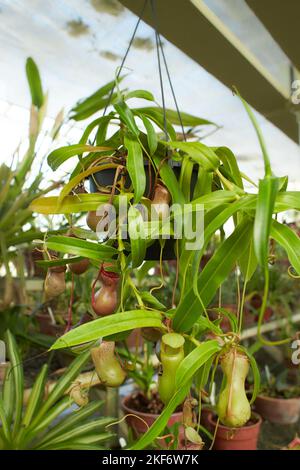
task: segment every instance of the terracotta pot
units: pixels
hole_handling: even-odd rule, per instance
[[[254,413],[252,415],[257,421],[253,424],[248,426],[244,426],[240,428],[232,428],[219,424],[217,431],[213,448],[216,450],[256,450],[258,438],[262,421],[261,417],[258,414]],[[214,432],[216,425],[216,421],[212,412],[208,416],[208,421],[211,432]]]
[[[156,414],[141,412],[132,408],[128,404],[131,399],[131,395],[127,395],[122,401],[121,406],[122,410],[125,415],[131,415],[126,418],[127,425],[133,430],[133,435],[137,438],[145,433],[148,429],[156,420],[160,415]],[[178,412],[172,414],[167,424],[168,428],[172,426],[177,422],[181,423],[183,419],[183,415],[182,412]],[[184,442],[184,430],[183,426],[180,426],[179,431],[179,443]],[[158,441],[162,447],[167,447],[167,443],[163,440]]]
[[[264,396],[258,396],[255,401],[255,408],[260,415],[265,419],[272,423],[283,424],[291,424],[295,423],[299,420],[300,416],[300,398],[292,398],[288,399],[282,398],[275,398]]]

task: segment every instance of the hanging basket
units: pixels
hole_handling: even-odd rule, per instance
[[[111,188],[114,184],[116,168],[112,168],[110,169],[106,169],[93,174],[89,179],[90,193],[97,193],[102,188]],[[150,261],[159,261],[160,259],[161,246],[159,240],[155,240],[153,244],[148,247],[145,256],[145,260]],[[176,260],[175,246],[175,242],[173,238],[165,239],[165,244],[163,249],[162,258],[164,260]],[[150,196],[153,192],[154,188],[155,174],[153,167],[150,167],[151,177],[149,173],[149,165],[146,160],[144,165],[146,177],[146,186],[145,195]],[[172,162],[172,169],[177,179],[180,177],[181,166],[181,162]],[[198,171],[194,168],[191,179],[191,194],[194,191],[198,177]],[[129,188],[131,183],[128,173],[125,178],[125,187]],[[118,194],[117,187],[116,189],[116,194]]]

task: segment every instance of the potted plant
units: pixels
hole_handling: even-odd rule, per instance
[[[47,96],[43,91],[39,72],[33,59],[28,58],[26,62],[26,73],[31,95],[30,120],[29,124],[28,147],[23,156],[19,154],[20,150],[16,149],[16,159],[12,159],[11,168],[3,162],[0,166],[1,201],[0,218],[0,265],[5,272],[5,278],[3,278],[3,293],[1,297],[0,306],[1,311],[17,305],[26,305],[28,301],[25,288],[26,278],[30,272],[29,259],[31,255],[24,249],[33,239],[42,237],[42,232],[38,228],[29,206],[35,198],[46,194],[60,185],[60,181],[51,184],[47,187],[41,188],[42,172],[33,178],[32,167],[37,155],[37,146],[41,133],[47,106]],[[56,118],[54,127],[49,134],[55,142],[62,119],[61,112]],[[12,265],[14,265],[18,279],[12,277]],[[28,230],[24,230],[25,225],[29,226]]]
[[[168,337],[164,334],[162,338],[163,350],[160,359],[167,362],[164,367],[165,375],[159,377],[159,384],[157,388],[155,377],[159,367],[159,362],[155,354],[154,346],[154,342],[145,340],[144,355],[140,356],[137,366],[132,371],[128,370],[128,376],[134,380],[136,387],[132,393],[124,397],[121,404],[122,408],[127,424],[130,428],[135,438],[142,436],[156,420],[164,408],[164,404],[166,384],[164,382],[169,381],[169,374],[175,376],[174,371],[178,362],[182,359],[183,351],[183,343],[172,357],[170,362],[169,357],[166,357],[165,350],[166,347],[164,343]],[[178,425],[177,434],[173,436],[172,444],[183,445],[184,439],[184,429],[182,425],[183,419],[183,408],[179,407],[171,416],[167,423],[166,427],[170,430],[174,425]],[[146,328],[146,337],[155,341],[160,337],[159,331],[153,328]],[[164,439],[156,441],[157,447],[168,447],[168,439]],[[178,340],[182,343],[182,336]]]
[[[213,448],[217,450],[256,450],[260,428],[262,421],[259,415],[251,412],[250,404],[245,389],[245,381],[249,371],[249,359],[242,349],[236,348],[230,348],[228,352],[225,352],[220,361],[224,377],[216,409],[217,419],[213,413],[208,414],[207,420],[210,429],[214,434],[214,439]]]
[[[274,377],[266,366],[265,380],[259,394],[256,399],[255,403],[255,407],[257,411],[262,417],[270,422],[284,425],[289,424],[297,423],[300,417],[300,380],[297,376],[297,382],[289,383],[288,370],[284,370],[282,373]]]
[[[0,401],[0,415],[1,419],[0,436],[0,450],[65,450],[72,449],[99,450],[110,441],[113,434],[106,431],[105,426],[113,422],[112,418],[95,416],[103,402],[94,402],[88,403],[88,388],[91,381],[90,376],[84,388],[78,380],[79,373],[90,357],[89,352],[79,355],[68,368],[62,377],[50,387],[46,384],[48,369],[47,363],[43,366],[35,381],[31,390],[27,391],[24,387],[24,373],[16,342],[12,334],[8,331],[5,336],[10,362],[4,381]]]
[[[127,104],[132,96],[152,100],[153,96],[144,91],[124,92],[119,90],[111,103],[106,99],[115,84],[109,84],[78,104],[73,113],[75,119],[90,116],[109,103],[114,107],[109,114],[98,118],[88,125],[79,143],[55,150],[49,155],[48,162],[54,170],[69,158],[74,158],[75,166],[70,178],[58,196],[37,198],[30,206],[33,211],[48,214],[70,214],[88,212],[88,224],[93,230],[80,239],[63,236],[49,236],[44,242],[44,249],[86,258],[99,267],[99,273],[91,290],[92,306],[105,289],[107,307],[103,313],[99,304],[99,318],[71,330],[54,343],[52,350],[77,347],[94,348],[97,341],[102,337],[102,342],[93,353],[95,365],[102,383],[116,387],[124,382],[127,368],[118,361],[116,341],[135,328],[153,328],[160,331],[161,341],[157,349],[162,369],[156,385],[165,407],[152,425],[130,448],[139,449],[151,446],[165,429],[172,415],[180,406],[184,406],[195,383],[202,389],[208,380],[208,372],[220,363],[224,373],[224,385],[221,390],[217,411],[220,421],[231,429],[244,428],[251,417],[250,403],[245,393],[244,384],[250,364],[254,372],[253,403],[259,389],[259,374],[253,356],[240,342],[247,285],[259,265],[263,268],[265,285],[262,304],[258,320],[258,339],[267,345],[271,342],[260,333],[269,292],[269,243],[271,238],[283,246],[294,269],[299,274],[299,237],[289,228],[273,218],[273,214],[287,210],[300,208],[299,192],[287,191],[287,179],[273,176],[260,131],[256,128],[261,143],[265,166],[265,176],[260,182],[256,193],[246,193],[243,184],[243,178],[234,155],[229,149],[222,147],[209,147],[198,141],[183,141],[177,138],[173,125],[179,124],[176,113],[156,107],[131,109]],[[165,236],[173,238],[177,262],[175,286],[179,291],[177,302],[158,303],[154,293],[142,294],[132,280],[132,273],[144,263],[148,247],[159,241],[159,258],[162,259]],[[210,321],[207,311],[218,290],[237,265],[244,279],[241,298],[235,315],[230,316],[232,330],[224,333],[216,321]],[[234,231],[223,238],[205,266],[199,273],[200,263],[211,240],[231,217],[234,221]],[[114,173],[112,185],[102,181],[96,193],[78,192],[78,186],[88,177],[113,169]],[[183,233],[179,241],[176,224],[187,208],[186,226],[194,226],[187,222],[190,216],[196,222],[199,211],[204,217],[204,229]],[[198,432],[198,425],[189,413],[183,420],[186,437]],[[182,113],[183,125],[200,124],[200,119]],[[50,267],[66,265],[68,261],[62,257],[44,262]],[[127,292],[135,296],[136,308],[125,310]],[[124,220],[120,202],[125,208],[129,237],[123,237]],[[108,123],[117,123],[117,130],[111,137],[107,137]],[[195,190],[191,192],[191,180],[194,168],[198,169]],[[179,180],[173,166],[173,162],[180,162]],[[157,132],[153,123],[165,131],[163,139]],[[96,225],[101,233],[96,243],[94,232]],[[101,292],[94,293],[98,280],[102,283]],[[148,192],[146,183],[151,181],[153,170],[155,177]],[[110,236],[103,228],[114,226]],[[117,217],[106,217],[111,210]],[[234,375],[227,372],[233,364]],[[213,339],[207,339],[207,333],[214,334]],[[203,243],[197,244],[199,232]],[[245,103],[254,124],[255,119]],[[93,131],[92,142],[86,142]],[[172,205],[171,216],[168,208]]]

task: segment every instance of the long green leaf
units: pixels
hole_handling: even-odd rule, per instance
[[[121,120],[136,137],[138,137],[140,132],[136,124],[133,113],[124,101],[120,101],[113,106],[119,115]]]
[[[249,242],[248,248],[244,251],[244,252],[239,258],[238,263],[242,273],[244,277],[244,282],[248,283],[253,276],[257,268],[258,264],[258,262],[255,253],[253,236],[252,236]]]
[[[111,163],[109,164],[104,164],[96,166],[91,167],[83,171],[70,180],[69,180],[67,184],[64,185],[63,189],[62,189],[58,198],[58,206],[62,204],[64,198],[68,196],[72,190],[86,178],[93,174],[113,168],[117,168],[119,166],[116,164]]]
[[[90,403],[84,407],[69,415],[65,418],[60,421],[48,431],[46,435],[40,443],[48,442],[55,438],[59,435],[63,435],[64,433],[72,428],[76,428],[78,424],[83,422],[86,419],[95,413],[103,404],[103,402],[97,400]]]
[[[75,442],[79,445],[92,445],[98,443],[107,441],[107,445],[112,438],[116,436],[116,434],[107,432],[103,432],[101,435],[99,432],[89,433],[89,431],[86,435],[78,437],[76,436],[73,441],[73,438],[69,440],[63,441],[64,445],[68,445],[69,442]]]
[[[204,221],[205,228],[204,231],[204,240],[202,248],[195,253],[193,257],[193,275],[197,276],[201,259],[208,245],[211,238],[216,231],[227,222],[230,217],[234,216],[237,212],[242,210],[247,207],[247,206],[252,199],[252,196],[245,196],[237,200],[231,204],[214,217],[210,222],[209,220],[210,216],[210,212],[215,211],[215,208],[210,211],[206,213]],[[196,287],[197,279],[198,278],[194,277],[194,290],[197,291]],[[190,256],[190,260],[193,254],[191,251]]]
[[[96,144],[97,146],[101,145],[105,142],[107,133],[108,126],[110,122],[111,119],[113,119],[114,115],[115,114],[111,113],[107,116],[102,116],[101,120],[99,123],[96,135]]]
[[[290,262],[293,267],[299,276],[300,274],[300,239],[295,232],[287,226],[276,221],[276,220],[272,220],[271,237],[277,241],[285,250],[288,256]]]
[[[145,116],[141,115],[141,118],[145,127],[147,134],[148,148],[149,146],[150,155],[154,154],[157,148],[158,144],[158,138],[154,128],[149,119]]]
[[[5,413],[7,422],[9,426],[11,425],[13,417],[15,406],[15,388],[13,371],[11,365],[7,370],[6,372],[5,379],[3,386],[2,394],[3,396],[3,406]]]
[[[161,108],[150,107],[146,107],[148,108],[136,108],[131,110],[133,114],[141,118],[143,117],[141,116],[145,116],[148,118],[158,126],[161,130],[165,131],[165,123],[163,114],[162,110],[159,109]],[[176,133],[174,129],[168,119],[167,120],[166,124],[167,128],[167,132],[171,139],[172,140],[176,140]]]
[[[55,386],[42,406],[31,425],[36,426],[45,415],[45,414],[63,395],[65,391],[69,388],[71,384],[78,375],[83,367],[90,357],[90,352],[89,350],[82,353],[75,358],[71,364],[67,369],[64,374],[57,382]],[[56,343],[61,340],[59,338]],[[53,349],[53,346],[50,348]]]
[[[199,197],[200,198],[194,199],[191,203],[192,205],[203,204],[204,206],[204,210],[209,210],[213,209],[221,204],[231,203],[237,200],[237,194],[233,191],[221,190],[217,190],[204,195]],[[256,196],[252,196],[253,200],[256,201]]]
[[[142,299],[145,304],[150,306],[158,310],[164,311],[165,309],[166,311],[166,306],[159,301],[156,297],[149,292],[147,291],[141,291],[140,294],[141,299]]]
[[[142,215],[138,208],[131,206],[128,212],[128,233],[130,238],[130,242],[132,259],[132,268],[136,268],[140,266],[143,262],[145,257],[146,251],[146,240],[144,227],[144,223]]]
[[[14,378],[15,390],[15,411],[13,425],[13,433],[14,435],[18,432],[22,417],[23,399],[24,384],[23,369],[20,356],[18,351],[18,347],[14,337],[8,329],[5,336],[8,352],[12,368],[12,373]]]
[[[52,236],[47,239],[46,243],[48,248],[59,251],[60,252],[67,253],[99,261],[110,259],[118,253],[116,248],[103,244],[96,243],[76,238],[60,236]]]
[[[243,188],[243,183],[241,175],[236,158],[232,151],[229,148],[225,147],[216,147],[218,148],[214,148],[214,150],[216,154],[220,159],[224,165],[224,166],[232,177],[235,184],[241,188]]]
[[[10,426],[7,420],[6,414],[4,409],[2,400],[0,398],[0,417],[1,425],[3,432],[4,435],[8,442],[9,441],[11,440]]]
[[[97,152],[114,150],[108,147],[96,146],[88,145],[84,143],[77,144],[61,147],[51,152],[48,156],[47,161],[49,165],[53,171],[57,170],[62,164],[70,158],[79,154],[90,152]]]
[[[43,450],[72,450],[72,451],[77,450],[84,451],[82,450],[89,451],[94,451],[105,450],[104,448],[99,446],[100,445],[84,444],[79,441],[80,442],[74,441],[69,441],[61,444],[57,444],[52,446],[50,442],[47,447],[43,448]]]
[[[180,174],[179,184],[184,195],[186,202],[189,202],[191,199],[191,180],[194,166],[194,162],[192,161],[191,161],[188,157],[183,159]]]
[[[52,345],[51,350],[65,348],[96,340],[107,336],[142,327],[153,327],[162,328],[162,318],[160,313],[156,311],[142,310],[133,310],[112,315],[112,316],[100,318],[86,324],[80,326],[69,332],[60,338]]]
[[[52,438],[50,442],[51,446],[62,443],[65,441],[71,440],[82,437],[88,433],[92,433],[97,430],[99,431],[108,424],[109,424],[114,420],[111,418],[100,418],[93,421],[85,423],[65,432],[61,435],[57,436],[56,438]],[[110,434],[106,433],[107,434],[102,434],[102,438],[98,441],[110,438]],[[49,444],[48,439],[45,444],[39,445],[39,450],[47,446],[47,442]]]
[[[44,100],[44,95],[43,93],[41,80],[38,68],[36,64],[33,59],[29,57],[26,62],[26,74],[30,89],[32,102],[37,108],[41,108],[43,104]]]
[[[124,144],[128,152],[127,157],[127,162],[126,164],[129,175],[133,185],[134,191],[134,199],[135,203],[138,203],[144,194],[146,186],[146,177],[145,173],[144,164],[143,153],[139,142],[137,138],[130,134],[126,134],[124,138]]]
[[[195,375],[193,380],[197,389],[200,390],[206,389],[205,388],[208,381],[212,365],[214,360],[214,356],[211,356],[199,369]]]
[[[42,368],[36,379],[30,394],[29,400],[26,409],[23,419],[22,423],[25,427],[29,426],[30,422],[37,411],[40,405],[44,395],[45,390],[44,390],[46,378],[47,379],[48,367],[46,363]]]
[[[220,164],[220,160],[214,151],[209,147],[200,142],[185,142],[171,141],[163,143],[175,149],[181,150],[191,157],[191,159],[203,167],[207,171],[213,171],[217,169]]]
[[[275,210],[276,212],[280,212],[285,211],[290,209],[299,210],[300,210],[300,191],[288,191],[286,192],[279,192],[276,199]]]
[[[199,167],[198,170],[198,176],[196,184],[194,189],[193,198],[195,199],[210,193],[212,192],[212,185],[214,174],[205,170],[201,167]]]
[[[267,266],[269,247],[269,239],[272,221],[272,217],[274,210],[276,198],[278,191],[278,178],[271,176],[267,176],[259,182],[259,191],[257,199],[257,203],[254,227],[254,243],[255,253],[258,261],[261,266]]]
[[[220,350],[220,346],[217,340],[210,340],[203,343],[198,346],[190,353],[186,356],[177,369],[176,374],[175,383],[176,389],[180,389],[180,387],[189,382],[197,371],[206,361]]]
[[[124,99],[126,100],[134,98],[144,99],[150,101],[155,101],[155,99],[152,93],[146,90],[136,90],[129,92],[125,95]]]
[[[42,432],[49,428],[53,423],[58,418],[69,408],[72,403],[68,395],[57,401],[57,402],[41,415],[38,413],[34,418],[29,426],[26,430],[23,437],[23,442],[29,443],[33,440],[38,436],[38,440],[40,441],[42,434]]]
[[[168,189],[171,195],[172,199],[172,203],[181,204],[185,204],[185,199],[183,194],[181,190],[174,172],[167,162],[162,163],[162,159],[158,156],[154,154],[153,159],[156,166],[159,171],[160,176],[163,182]]]
[[[90,211],[95,211],[103,204],[109,202],[110,196],[97,193],[91,194],[79,194],[72,196],[68,196],[64,197],[63,201],[59,203],[59,197],[53,196],[44,197],[35,199],[30,205],[30,209],[35,212],[48,215],[53,214],[69,214]],[[115,196],[112,203],[117,204],[120,196]],[[127,194],[129,200],[132,196],[131,192]]]
[[[205,307],[212,301],[219,287],[229,275],[234,265],[237,261],[239,257],[245,250],[251,236],[252,222],[245,220],[239,224],[230,237],[224,241],[202,271],[198,278],[198,292]],[[192,287],[187,292],[177,309],[173,321],[173,328],[179,332],[184,332],[192,328],[194,324],[203,312],[203,308]]]
[[[87,141],[92,131],[98,126],[98,130],[99,128],[102,130],[104,127],[105,131],[105,132],[102,136],[101,143],[105,140],[106,130],[109,123],[113,116],[111,113],[110,115],[101,117],[96,119],[89,124],[85,129],[80,139],[79,144],[86,144]],[[97,139],[97,146],[99,145]],[[97,132],[97,137],[98,135],[98,131]]]
[[[43,267],[47,269],[56,266],[64,266],[70,264],[76,263],[84,258],[77,256],[75,257],[63,258],[52,261],[44,260],[38,260],[34,262],[39,266]]]
[[[102,162],[103,164],[109,155],[110,157],[113,152],[111,149],[110,151],[96,152],[92,152],[88,153],[85,157],[80,156],[80,158],[77,163],[70,175],[69,181],[91,166],[95,162],[99,163]]]
[[[261,381],[260,378],[260,374],[257,363],[254,357],[247,348],[240,346],[238,347],[246,354],[249,359],[253,375],[254,382],[253,387],[252,398],[251,396],[250,404],[254,403],[256,398],[260,391],[260,385]]]

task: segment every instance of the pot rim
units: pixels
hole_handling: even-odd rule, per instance
[[[160,415],[161,414],[157,414],[142,412],[140,411],[130,407],[127,405],[127,401],[131,398],[134,392],[133,392],[128,395],[127,395],[122,399],[121,404],[122,409],[128,413],[133,414],[137,414],[141,416],[143,416],[147,418],[152,418],[157,419]],[[182,411],[174,413],[173,412],[171,416],[178,416],[178,417],[182,416]]]
[[[270,402],[284,402],[282,403],[286,404],[286,402],[300,402],[300,397],[287,398],[277,397],[270,397],[266,395],[258,395],[255,401],[258,399]]]
[[[223,430],[250,430],[259,427],[262,423],[262,418],[259,414],[255,412],[251,412],[251,416],[255,417],[257,420],[257,422],[249,426],[234,427],[230,427],[219,423],[218,428],[220,428]],[[216,426],[216,421],[214,421],[213,416],[214,418],[214,413],[212,412],[208,414],[207,418],[210,424],[214,426]]]

